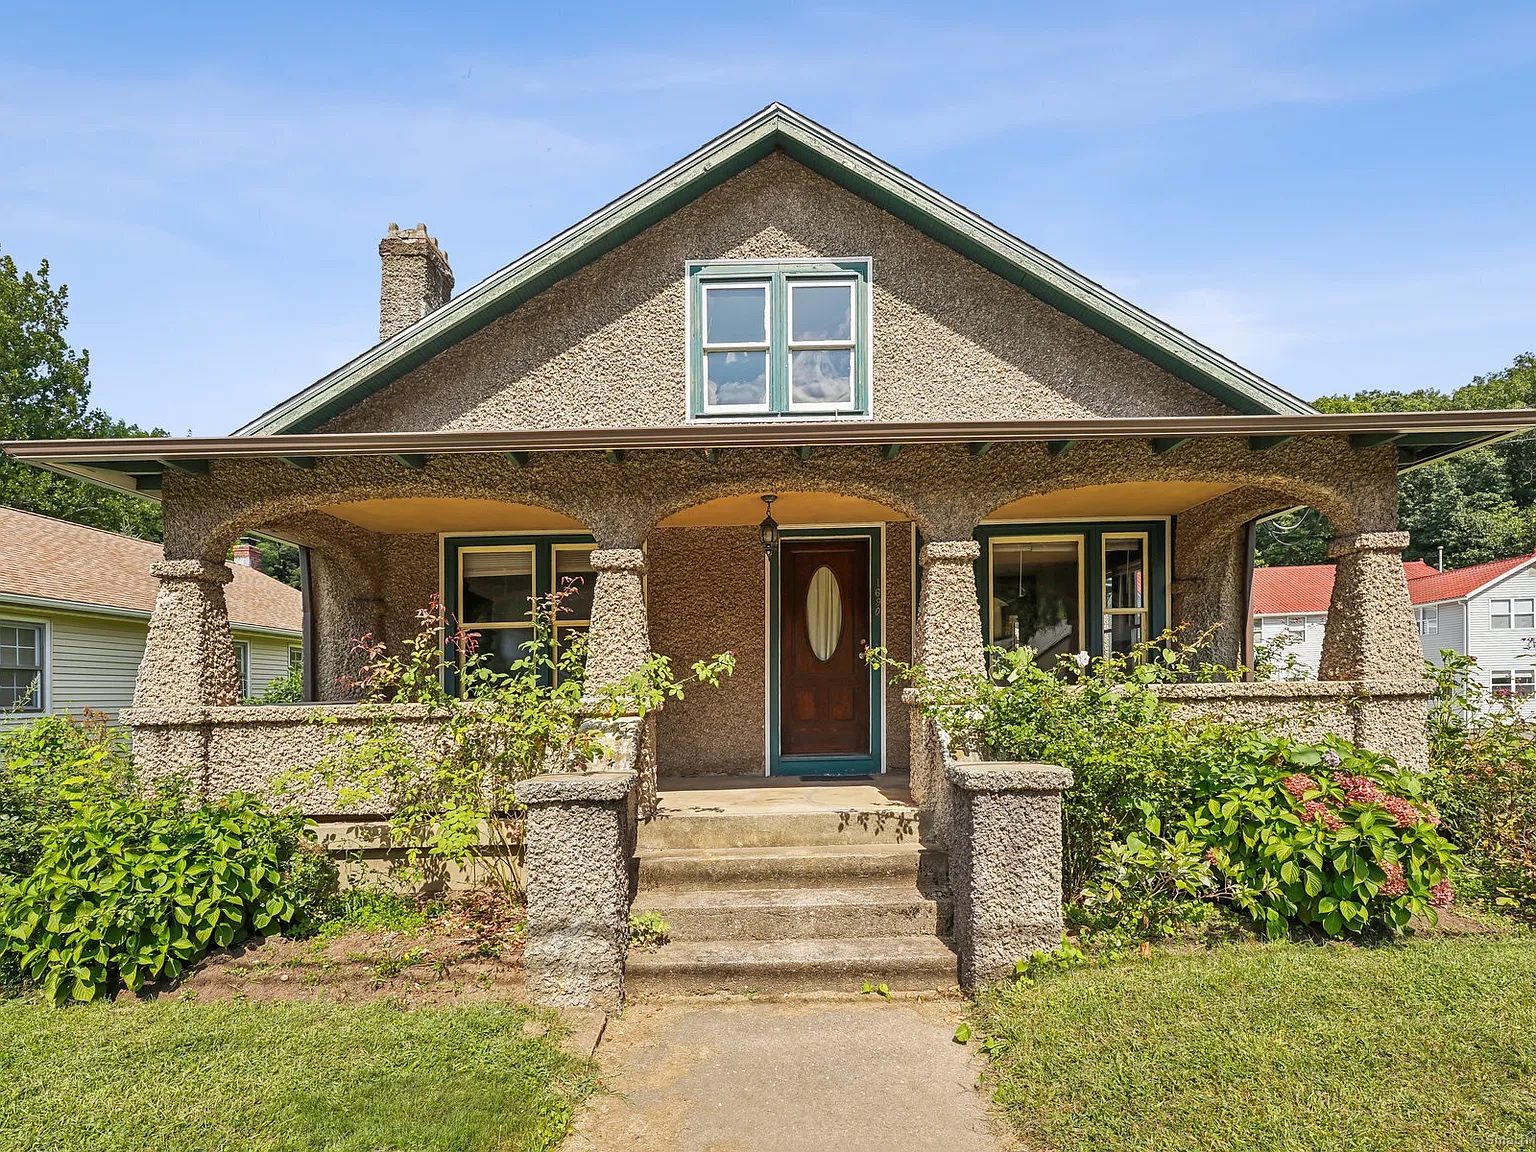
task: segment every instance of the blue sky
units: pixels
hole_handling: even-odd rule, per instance
[[[71,340],[91,350],[96,402],[117,416],[180,433],[223,434],[371,344],[377,334],[377,241],[388,223],[425,221],[447,250],[463,289],[774,99],[782,100],[1286,388],[1306,397],[1367,387],[1454,387],[1536,348],[1536,3],[1424,3],[894,4],[350,5],[75,5],[8,2],[0,45],[0,247],[27,267],[49,258],[55,280],[71,286]]]

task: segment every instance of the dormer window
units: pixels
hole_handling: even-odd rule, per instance
[[[869,414],[869,261],[863,258],[831,261],[744,262],[736,261],[698,262],[689,264],[690,308],[689,394],[691,418],[733,417],[864,416]]]

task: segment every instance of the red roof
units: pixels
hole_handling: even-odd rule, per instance
[[[1278,615],[1326,613],[1330,605],[1334,576],[1334,565],[1254,568],[1253,578],[1253,610],[1256,615]],[[1536,560],[1534,553],[1441,572],[1421,560],[1404,562],[1404,569],[1412,604],[1426,604],[1463,598],[1494,580]]]
[[[1432,571],[1424,577],[1410,580],[1410,592],[1414,603],[1428,603],[1462,598],[1494,580],[1536,560],[1536,552],[1444,572]]]

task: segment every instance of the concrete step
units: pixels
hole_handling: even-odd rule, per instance
[[[812,846],[867,844],[916,844],[922,839],[918,809],[895,805],[887,807],[839,810],[817,807],[785,806],[770,812],[669,813],[664,809],[656,816],[639,824],[636,847],[642,852],[655,849]]]
[[[761,941],[946,935],[952,924],[950,901],[926,898],[911,884],[887,884],[840,888],[762,888],[738,890],[666,890],[642,894],[635,902],[634,912],[655,912],[667,923],[671,938],[681,942],[757,940]]]
[[[627,961],[626,986],[631,995],[672,996],[755,990],[770,993],[820,991],[859,992],[864,982],[885,983],[895,991],[932,991],[956,986],[956,957],[945,941],[933,936],[906,936],[890,938],[812,939],[773,941],[672,942],[653,951],[631,951]]]
[[[944,853],[928,850],[914,840],[890,843],[711,848],[662,848],[642,850],[638,855],[638,880],[640,892],[673,888],[692,889],[737,889],[755,887],[836,887],[860,882],[909,883],[932,895],[946,885],[947,863]]]

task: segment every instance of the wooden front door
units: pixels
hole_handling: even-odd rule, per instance
[[[870,755],[870,670],[862,655],[870,635],[870,543],[869,539],[785,540],[780,545],[781,582],[780,586],[781,704],[780,752],[783,757]]]

